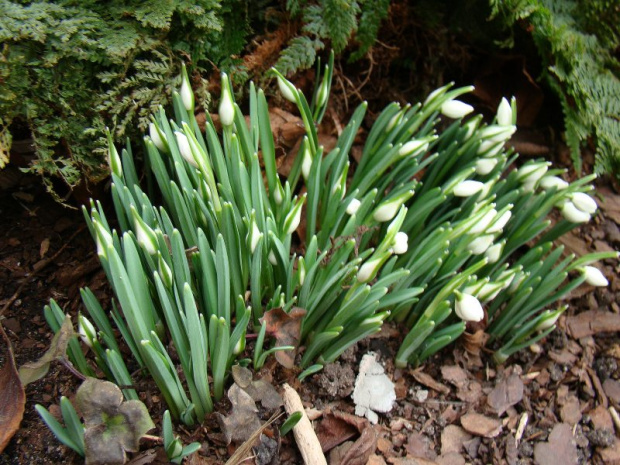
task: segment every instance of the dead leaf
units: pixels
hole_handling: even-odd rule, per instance
[[[411,375],[413,376],[416,381],[425,386],[438,392],[445,394],[449,394],[450,390],[447,386],[437,381],[431,376],[418,369],[411,371]]]
[[[548,442],[540,442],[535,445],[534,450],[534,458],[539,465],[555,465],[559,464],[566,465],[578,464],[577,446],[572,433],[572,427],[565,423],[560,423],[555,425],[549,436]]]
[[[615,223],[620,224],[620,195],[615,194],[613,191],[606,187],[600,187],[596,189],[603,196],[604,200],[603,202],[599,202],[601,210],[605,213],[605,215],[615,221]]]
[[[20,381],[15,364],[12,347],[8,338],[0,322],[0,335],[3,341],[1,353],[4,364],[0,370],[0,454],[3,451],[12,437],[19,428],[24,413],[25,403],[25,395],[24,388]]]
[[[70,317],[67,315],[59,330],[54,336],[51,342],[50,347],[40,359],[34,362],[27,363],[21,366],[19,370],[19,376],[22,383],[25,386],[30,383],[38,380],[44,377],[47,373],[51,362],[60,358],[65,357],[67,346],[70,340],[74,335],[74,331]]]
[[[578,339],[603,332],[615,332],[620,331],[620,314],[613,313],[599,310],[590,310],[574,316],[567,317],[566,322],[568,332],[573,338]]]
[[[228,391],[228,397],[232,405],[232,413],[226,417],[218,413],[217,418],[228,444],[231,442],[241,443],[249,439],[255,431],[261,428],[261,423],[257,415],[258,410],[252,397],[240,387],[236,384],[233,384]]]
[[[588,414],[595,430],[602,430],[606,429],[613,432],[613,422],[610,413],[606,407],[600,405],[595,408],[589,411]]]
[[[323,453],[327,452],[340,444],[362,433],[363,430],[370,426],[368,420],[346,413],[338,411],[323,412],[322,420],[318,424],[316,428],[316,434],[319,440]]]
[[[500,417],[507,409],[521,401],[523,397],[524,385],[519,375],[513,373],[496,385],[496,386],[489,394],[487,398],[487,403],[494,411]]]
[[[85,426],[84,437],[86,461],[87,465],[102,464],[100,465],[124,464],[126,460],[126,452],[137,452],[139,448],[139,441],[147,432],[155,427],[144,404],[138,400],[123,401],[123,395],[119,387],[110,382],[87,377],[78,390],[76,396],[76,404],[83,417]]]
[[[413,432],[408,435],[407,442],[405,445],[405,449],[410,456],[423,458],[431,460],[435,460],[437,456],[433,449],[433,445],[430,439],[425,435],[417,432]]]
[[[492,438],[498,436],[502,429],[502,424],[498,419],[494,419],[481,414],[471,412],[466,414],[461,417],[461,424],[466,431],[477,436],[480,436],[488,438]]]
[[[344,455],[340,461],[340,465],[365,465],[370,457],[375,451],[377,447],[377,436],[373,428],[369,424],[362,432],[360,437]]]
[[[378,421],[378,415],[374,412],[388,412],[392,409],[396,396],[393,383],[385,374],[383,366],[377,362],[376,357],[374,353],[367,353],[363,357],[360,363],[360,368],[352,397],[355,404],[355,414],[360,416],[364,415],[375,425]]]
[[[265,313],[261,321],[266,323],[266,329],[267,333],[276,339],[276,347],[287,346],[292,346],[296,348],[299,346],[300,333],[302,320],[306,314],[306,310],[294,306],[289,313],[284,312],[281,308],[275,308]],[[283,366],[290,369],[295,366],[294,362],[296,350],[292,351],[279,351],[275,352],[275,359]]]
[[[447,381],[454,385],[455,387],[460,388],[464,387],[468,382],[468,378],[467,374],[464,369],[457,365],[445,365],[441,367],[442,377]]]
[[[273,385],[263,379],[255,380],[254,382],[252,372],[248,368],[242,367],[239,365],[233,365],[232,370],[233,378],[236,384],[240,386],[243,390],[249,394],[255,402],[260,402],[263,407],[269,410],[273,410],[283,405],[283,401],[282,398]]]
[[[40,247],[40,258],[44,258],[48,251],[50,246],[50,239],[48,238],[46,238],[41,242]]]
[[[451,453],[461,453],[464,443],[472,439],[472,436],[462,428],[456,425],[448,425],[441,431],[441,454],[444,455]]]

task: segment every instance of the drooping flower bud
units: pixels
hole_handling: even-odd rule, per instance
[[[527,164],[521,167],[517,172],[517,176],[520,181],[525,184],[529,184],[533,185],[544,176],[548,169],[549,164],[546,162],[539,163],[533,163]]]
[[[493,208],[486,213],[480,220],[470,228],[468,232],[471,234],[478,234],[486,231],[489,226],[494,220],[498,212]]]
[[[157,252],[158,268],[158,272],[164,284],[168,289],[172,288],[173,282],[173,277],[171,269],[164,259],[160,251]]]
[[[404,232],[401,231],[396,234],[393,248],[393,252],[398,255],[406,253],[408,249],[408,235]]]
[[[221,92],[219,110],[220,121],[223,126],[227,127],[232,125],[234,121],[235,108],[234,108],[232,95],[228,78],[226,73],[222,73],[221,80]]]
[[[136,234],[136,238],[141,247],[148,253],[153,256],[157,253],[158,243],[157,238],[155,233],[139,215],[133,204],[130,208],[132,218],[134,221],[134,229]]]
[[[181,156],[192,166],[197,168],[198,164],[195,159],[189,143],[189,141],[186,135],[179,131],[175,131],[175,135],[177,140],[177,145],[179,149]]]
[[[495,219],[488,229],[485,231],[488,233],[495,233],[501,231],[510,219],[512,214],[511,211],[505,211],[500,217]]]
[[[357,281],[360,283],[366,283],[373,279],[383,261],[383,257],[379,257],[371,260],[366,261],[359,269],[357,275]]]
[[[406,201],[413,195],[414,191],[408,191],[388,201],[384,202],[380,205],[376,209],[373,214],[373,219],[378,222],[386,222],[392,220],[396,215],[405,201]]]
[[[477,174],[482,175],[486,175],[490,173],[494,169],[498,162],[497,158],[483,158],[476,161],[476,165],[475,166]]]
[[[588,213],[582,211],[575,206],[570,200],[564,203],[561,209],[561,213],[564,218],[568,221],[574,223],[584,223],[589,221],[592,216]]]
[[[309,148],[309,144],[306,139],[304,146],[302,164],[301,169],[304,179],[307,180],[310,174],[311,169],[313,161],[313,158]]]
[[[560,310],[552,312],[547,310],[541,314],[541,319],[540,323],[536,327],[536,331],[540,332],[550,328],[554,326],[558,319],[561,314],[564,311],[560,309]]]
[[[287,215],[284,221],[284,229],[286,234],[292,234],[298,227],[300,223],[301,217],[302,207],[306,197],[305,193],[303,196],[299,198],[295,204],[292,209]]]
[[[296,103],[297,91],[294,86],[291,82],[278,75],[277,77],[277,81],[279,89],[285,99],[293,103]]]
[[[251,217],[251,224],[248,233],[247,238],[247,242],[251,253],[254,253],[259,241],[263,235],[260,231],[257,224],[254,211],[253,210]]]
[[[594,199],[590,196],[582,192],[577,192],[571,195],[571,200],[574,205],[581,211],[586,213],[591,214],[595,213],[598,207]]]
[[[268,255],[268,259],[271,264],[275,266],[278,264],[277,259],[273,251],[274,250],[271,250]]]
[[[505,244],[504,240],[491,246],[485,251],[485,256],[488,260],[488,263],[496,263],[500,258]]]
[[[181,100],[185,109],[189,112],[194,112],[194,105],[195,107],[194,96],[189,79],[185,65],[183,63],[182,68],[182,83],[180,93]]]
[[[501,100],[497,110],[497,124],[501,126],[513,126],[513,115],[512,108],[508,100],[504,96]]]
[[[467,249],[474,255],[479,255],[485,253],[488,248],[493,244],[494,236],[492,235],[484,235],[479,237],[478,237],[468,244]]]
[[[477,154],[481,155],[486,158],[491,158],[498,154],[504,147],[504,142],[497,142],[489,140],[485,140],[481,142],[481,143],[477,151]]]
[[[471,180],[464,180],[459,183],[454,187],[453,194],[457,197],[468,197],[475,194],[481,190],[485,186],[482,182]]]
[[[567,188],[570,184],[557,176],[544,176],[540,181],[540,185],[543,189],[548,190],[552,188],[556,188],[557,190],[561,190]]]
[[[448,100],[442,104],[441,109],[441,113],[445,116],[454,119],[458,119],[462,118],[473,111],[473,107],[461,101],[457,100]]]
[[[354,215],[358,210],[361,205],[361,203],[358,199],[354,198],[349,202],[349,203],[346,209],[346,213],[350,215]]]
[[[460,319],[466,322],[480,322],[484,317],[484,311],[479,301],[474,296],[456,291],[455,292],[456,296],[455,303],[455,313]]]
[[[280,183],[281,182],[276,182],[276,184],[273,195],[275,203],[278,205],[282,205],[284,195],[284,191]]]
[[[165,134],[162,133],[155,123],[151,122],[149,125],[149,135],[151,139],[156,147],[158,149],[162,152],[168,152],[168,146]]]
[[[91,322],[87,318],[81,314],[78,314],[78,334],[80,338],[88,347],[93,348],[93,341],[97,340],[97,332],[95,328]]]
[[[324,73],[322,81],[318,91],[316,102],[318,108],[322,108],[327,102],[329,95],[329,79],[328,66],[326,65],[325,73]]]
[[[407,142],[399,149],[399,155],[403,157],[413,154],[415,152],[424,152],[428,148],[429,144],[427,140],[418,140],[414,139]]]
[[[305,261],[303,257],[300,257],[297,262],[297,268],[299,285],[302,286],[304,285],[306,274],[306,268]]]
[[[503,142],[507,141],[516,131],[516,126],[512,125],[506,126],[494,125],[490,125],[480,130],[479,134],[481,138],[491,142],[497,142],[495,143]]]
[[[102,224],[95,220],[93,220],[93,226],[95,230],[96,235],[97,253],[100,258],[107,258],[107,248],[113,247],[113,240],[112,236]]]
[[[108,160],[111,172],[117,176],[121,178],[123,173],[121,159],[112,139],[112,136],[109,130],[106,128],[107,137],[108,141]]]
[[[603,274],[598,268],[591,266],[583,266],[583,275],[584,273],[586,283],[591,284],[589,285],[600,287],[604,287],[608,286],[609,282]]]

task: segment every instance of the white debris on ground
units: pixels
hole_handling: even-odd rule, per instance
[[[387,413],[392,409],[396,396],[394,385],[385,373],[382,365],[377,362],[375,353],[369,352],[363,356],[360,365],[359,373],[355,383],[354,391],[352,395],[353,401],[356,405],[355,414],[359,416],[366,416],[371,423],[376,424],[378,420],[377,412]]]

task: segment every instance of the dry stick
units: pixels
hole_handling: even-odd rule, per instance
[[[60,255],[77,235],[81,233],[85,228],[84,224],[78,230],[74,232],[71,236],[65,243],[55,254],[42,264],[43,265],[25,278],[13,295],[5,304],[0,311],[0,316],[2,316],[5,312],[14,302],[19,296],[23,290],[33,277],[34,278],[41,271],[44,269]]]
[[[297,392],[288,384],[284,384],[283,400],[286,412],[290,415],[298,411],[302,413],[302,417],[298,423],[294,426],[293,431],[296,442],[306,465],[328,465],[323,452],[321,446],[303,406],[300,398]]]

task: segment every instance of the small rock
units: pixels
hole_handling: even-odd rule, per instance
[[[605,429],[600,430],[596,430],[590,431],[585,434],[587,438],[592,445],[596,447],[603,447],[605,448],[613,446],[615,442],[615,435],[611,430]]]
[[[581,421],[582,415],[580,408],[580,404],[578,398],[574,395],[570,395],[567,399],[565,403],[562,407],[560,411],[560,415],[563,422],[567,423],[573,426]]]
[[[591,422],[594,429],[600,430],[607,429],[613,432],[613,422],[611,416],[609,412],[603,405],[599,405],[588,413]]]

